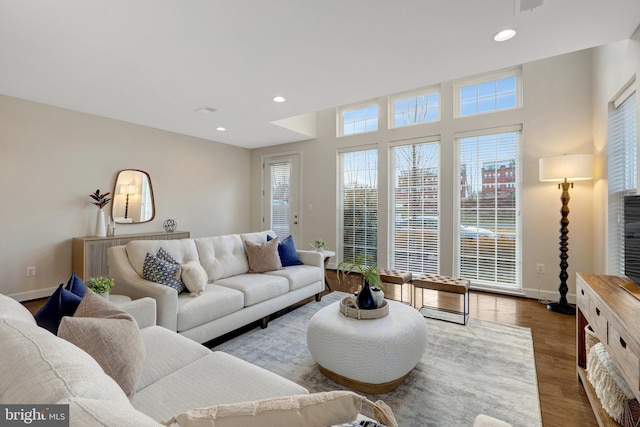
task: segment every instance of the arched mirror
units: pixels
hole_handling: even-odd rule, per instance
[[[153,191],[150,177],[148,173],[140,170],[127,169],[119,172],[116,179],[114,189],[112,193],[113,200],[112,205],[112,217],[116,223],[121,224],[150,222],[155,216],[155,211]]]

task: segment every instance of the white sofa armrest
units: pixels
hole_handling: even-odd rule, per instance
[[[156,303],[154,299],[149,297],[142,298],[126,302],[118,305],[124,310],[132,316],[136,321],[140,329],[156,325]]]
[[[298,256],[300,260],[306,265],[310,265],[319,267],[324,269],[324,259],[323,255],[319,252],[308,250],[296,250]]]
[[[154,298],[156,302],[157,324],[173,331],[177,331],[178,294],[176,290],[170,287],[143,279],[137,273],[131,265],[127,255],[125,246],[116,246],[108,249],[107,253],[109,273],[109,276],[114,279],[114,293],[130,296],[134,300],[146,297]]]

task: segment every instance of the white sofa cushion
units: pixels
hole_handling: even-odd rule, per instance
[[[63,399],[56,404],[69,404],[69,410],[70,426],[75,427],[98,426],[139,427],[163,427],[159,423],[146,415],[138,411],[129,404],[125,405],[117,404],[103,400],[89,399],[81,397],[73,397],[75,398]]]
[[[238,290],[244,294],[244,306],[247,307],[263,301],[271,299],[289,292],[289,283],[286,278],[267,274],[243,274],[218,280],[217,279],[216,284],[222,286]]]
[[[211,353],[209,349],[198,343],[160,326],[151,326],[140,331],[145,348],[146,359],[137,387],[137,393],[164,377],[173,373],[181,369],[185,366]]]
[[[177,239],[175,240],[135,240],[127,243],[126,248],[127,255],[132,266],[136,272],[140,277],[144,277],[143,272],[144,261],[147,253],[155,255],[161,247],[166,250],[179,264],[184,264],[191,260],[199,261],[199,256],[193,239]]]
[[[194,297],[187,294],[180,294],[178,298],[177,331],[184,331],[230,314],[243,308],[244,306],[244,296],[242,292],[228,287],[220,286],[216,284],[207,284],[204,291],[200,296]]]
[[[179,415],[174,419],[180,427],[272,427],[295,426],[330,426],[353,422],[358,416],[365,398],[350,391],[332,391],[310,394],[292,395],[254,401],[211,406],[212,407],[193,409]]]
[[[28,309],[23,305],[17,301],[12,298],[5,295],[0,295],[0,318],[5,319],[11,319],[23,321],[36,326],[36,322],[34,317]]]
[[[324,280],[323,270],[316,268],[318,267],[303,265],[296,265],[294,266],[289,266],[282,270],[266,272],[265,274],[277,276],[286,278],[289,283],[289,290],[295,290],[307,286],[316,282]]]
[[[239,235],[230,235],[200,238],[194,240],[199,255],[200,261],[206,272],[210,282],[220,279],[241,274],[248,272],[249,267],[245,251],[243,242]]]
[[[31,323],[10,319],[0,319],[0,341],[4,349],[0,363],[0,403],[54,403],[66,397],[77,396],[111,401],[124,405],[128,404],[127,396],[111,377],[105,374],[99,364],[88,354],[72,344]]]
[[[309,393],[305,388],[276,374],[223,352],[211,352],[211,353],[191,363],[185,363],[182,369],[161,379],[136,393],[131,401],[134,407],[152,418],[161,422],[169,419],[189,409],[220,404],[262,399],[278,396]],[[205,377],[211,381],[203,380]]]

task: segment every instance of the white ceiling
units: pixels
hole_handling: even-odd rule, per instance
[[[0,0],[0,93],[7,95],[248,148],[309,139],[306,135],[277,126],[273,122],[342,105],[629,38],[640,22],[640,0],[434,0]],[[508,42],[495,43],[491,35],[509,26],[518,29],[518,36]],[[219,110],[207,115],[194,112],[205,105]],[[276,95],[286,96],[287,103],[277,104],[271,100]],[[226,126],[227,132],[215,131],[216,126]],[[531,10],[520,11],[538,3],[544,3]]]

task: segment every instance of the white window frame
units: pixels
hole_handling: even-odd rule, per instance
[[[396,249],[396,219],[397,213],[395,204],[396,198],[395,178],[396,160],[394,151],[398,147],[423,144],[437,144],[438,165],[437,166],[437,183],[428,186],[427,188],[437,191],[437,215],[439,219],[438,224],[436,247],[436,271],[429,271],[429,273],[440,274],[440,263],[441,231],[442,227],[440,219],[441,205],[442,161],[441,162],[442,151],[441,138],[439,134],[433,136],[409,140],[397,141],[389,145],[389,154],[390,164],[388,176],[389,207],[388,244],[389,247],[387,264],[392,268],[407,269],[396,266],[394,256]],[[406,191],[402,191],[398,194],[410,194]],[[413,273],[423,273],[426,271],[416,271]]]
[[[380,201],[380,179],[379,172],[380,152],[378,146],[374,144],[368,144],[355,147],[340,149],[337,152],[337,181],[336,197],[337,209],[337,222],[338,226],[336,231],[337,253],[337,262],[345,261],[344,248],[344,202],[343,198],[344,192],[344,174],[343,155],[350,153],[374,150],[376,151],[376,180],[378,197],[377,210],[376,233],[379,233]],[[376,251],[375,261],[379,263],[380,250],[377,244]],[[350,259],[345,260],[350,262]]]
[[[454,221],[455,225],[454,238],[454,274],[460,277],[461,273],[460,261],[461,257],[460,250],[460,235],[461,223],[460,218],[461,214],[460,209],[461,201],[459,184],[460,180],[460,140],[469,137],[478,137],[488,135],[492,135],[515,132],[519,133],[519,138],[516,156],[516,169],[515,184],[520,186],[516,194],[516,206],[515,210],[516,226],[515,237],[516,241],[515,256],[515,282],[512,286],[495,284],[490,281],[475,280],[470,278],[475,289],[499,290],[513,292],[521,292],[523,286],[522,277],[522,231],[521,204],[523,187],[522,184],[523,160],[522,162],[523,138],[522,125],[514,125],[482,130],[456,133],[454,136],[455,144],[455,167],[454,172],[456,180],[454,207]]]
[[[628,194],[636,194],[638,185],[638,161],[637,156],[639,151],[637,145],[638,134],[637,108],[638,103],[635,79],[632,79],[613,99],[609,104],[607,156],[609,175],[607,185],[608,202],[607,213],[607,274],[616,275],[624,275],[624,196]],[[622,129],[613,129],[612,120],[625,119],[619,116],[614,118],[614,114],[622,113],[618,108],[634,95],[636,110],[626,113],[635,114],[636,122],[636,143],[628,146],[629,141],[615,140],[612,132]],[[617,149],[618,153],[612,152]]]
[[[454,118],[464,118],[487,114],[492,114],[522,108],[523,104],[522,77],[522,71],[521,67],[517,67],[475,76],[467,79],[455,80],[453,86],[453,98]],[[515,107],[484,112],[477,112],[474,114],[460,115],[460,92],[461,88],[471,85],[484,83],[502,79],[509,77],[516,77],[516,105]]]
[[[422,125],[430,123],[434,123],[440,121],[441,116],[442,98],[440,88],[440,86],[431,86],[428,87],[389,96],[388,99],[388,128],[390,129],[401,128],[411,126]],[[395,125],[395,117],[396,113],[395,108],[395,103],[398,101],[421,96],[433,95],[431,94],[437,94],[438,96],[437,118],[434,120],[417,122],[399,126]]]
[[[345,137],[349,137],[357,135],[368,134],[378,132],[380,128],[380,107],[379,103],[375,100],[370,100],[361,103],[340,107],[336,109],[336,124],[337,136],[338,138]],[[377,126],[376,130],[365,131],[363,132],[358,132],[346,135],[344,133],[344,115],[346,112],[355,111],[375,106],[377,109]]]

